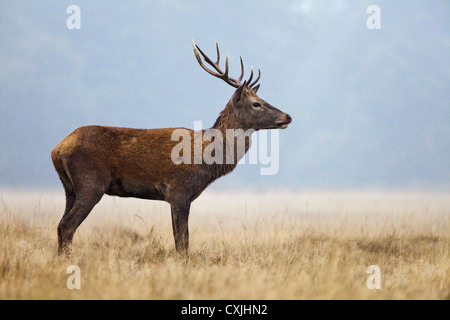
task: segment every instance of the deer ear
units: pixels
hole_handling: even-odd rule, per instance
[[[238,88],[233,95],[233,104],[236,105],[241,100],[247,89],[247,82],[245,81],[242,85],[238,87]]]
[[[256,94],[260,86],[260,84],[259,84],[252,89]]]

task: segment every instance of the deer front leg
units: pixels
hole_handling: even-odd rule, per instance
[[[188,254],[189,240],[188,220],[190,208],[190,201],[178,201],[171,204],[171,210],[173,231],[175,242],[175,247],[177,252],[182,252]]]

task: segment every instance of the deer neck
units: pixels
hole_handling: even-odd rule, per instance
[[[235,129],[236,127],[236,121],[232,108],[229,102],[216,120],[215,123],[212,128],[220,130],[223,134],[225,137],[226,130],[229,129]]]
[[[224,159],[227,155],[231,161],[224,161],[226,164],[231,165],[233,169],[242,158],[248,151],[251,145],[251,133],[253,133],[246,128],[242,128],[237,119],[229,102],[217,119],[212,129],[221,130],[223,141],[223,149]]]

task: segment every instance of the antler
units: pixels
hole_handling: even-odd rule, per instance
[[[192,40],[195,55],[201,67],[208,73],[223,80],[228,84],[236,88],[240,87],[241,85],[246,84],[248,88],[252,88],[259,80],[262,72],[258,69],[258,76],[256,80],[252,82],[251,81],[253,77],[253,67],[251,67],[251,74],[248,80],[241,83],[242,79],[244,75],[244,67],[242,57],[240,57],[241,71],[241,75],[237,78],[233,78],[229,77],[228,73],[229,69],[228,62],[228,53],[226,56],[225,70],[224,72],[219,68],[220,56],[218,44],[216,42],[217,57],[217,61],[213,62],[195,43],[193,39]],[[209,69],[203,64],[200,54],[203,56],[204,60],[214,68],[218,72],[215,72]],[[252,89],[258,91],[259,85]]]

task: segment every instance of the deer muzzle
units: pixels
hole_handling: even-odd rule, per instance
[[[288,114],[284,114],[284,117],[283,115],[282,119],[276,121],[275,123],[278,128],[283,129],[287,128],[288,126],[292,121],[292,117]]]

